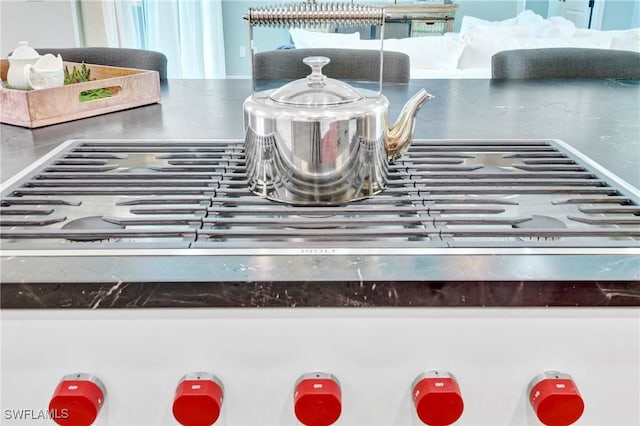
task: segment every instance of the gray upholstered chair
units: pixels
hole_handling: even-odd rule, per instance
[[[640,79],[640,53],[631,51],[604,49],[576,48],[546,48],[542,49],[529,49],[504,51],[494,54],[492,58],[492,79],[601,79],[606,78],[629,79]]]
[[[256,53],[254,59],[254,78],[259,80],[280,79],[297,79],[305,77],[310,74],[310,68],[302,62],[304,58],[310,56],[325,56],[330,58],[331,62],[323,68],[323,74],[333,78],[346,80],[379,81],[379,72],[380,50],[343,49],[325,48],[308,48],[304,49],[276,50]],[[408,55],[400,52],[384,51],[383,82],[407,83],[410,78],[410,59]]]
[[[60,54],[65,61],[76,62],[84,62],[88,64],[104,65],[128,68],[132,68],[157,71],[161,82],[167,80],[167,58],[163,53],[154,51],[124,48],[94,47],[64,48],[37,48],[36,46],[35,50],[42,55],[49,53],[56,55]]]

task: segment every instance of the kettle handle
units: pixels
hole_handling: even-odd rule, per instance
[[[378,25],[380,29],[380,52],[379,75],[379,86],[378,95],[382,94],[383,78],[384,36],[385,22],[387,18],[384,7],[379,7],[365,4],[341,3],[316,3],[316,0],[306,0],[306,2],[289,4],[282,6],[269,6],[262,8],[250,8],[243,18],[248,21],[250,58],[252,82],[252,92],[256,93],[255,50],[253,32],[253,26],[286,27],[295,27],[305,23],[314,26],[319,24],[338,25],[343,24],[349,26],[356,24],[365,25]]]

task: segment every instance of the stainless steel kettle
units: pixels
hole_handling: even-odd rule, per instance
[[[371,196],[380,192],[386,187],[389,163],[403,154],[409,147],[412,139],[416,112],[433,96],[422,89],[407,102],[394,125],[390,125],[388,117],[389,102],[381,93],[355,88],[344,82],[329,78],[322,74],[322,67],[331,61],[325,57],[307,57],[303,62],[311,67],[310,75],[276,89],[253,93],[244,103],[245,144],[248,180],[251,191],[269,199],[287,203],[309,205],[332,205],[341,204]]]

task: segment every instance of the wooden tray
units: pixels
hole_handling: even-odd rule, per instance
[[[31,128],[35,128],[155,103],[161,100],[159,76],[158,72],[135,69],[86,64],[90,68],[92,81],[53,88],[27,91],[0,87],[0,122]],[[113,87],[113,92],[110,97],[98,99],[81,101],[80,94],[88,90]],[[9,64],[7,59],[1,59],[0,64],[0,76],[5,87]],[[81,63],[65,62],[71,72],[73,66],[80,67]]]

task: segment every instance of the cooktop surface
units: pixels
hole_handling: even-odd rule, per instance
[[[366,200],[335,206],[307,207],[276,203],[248,192],[242,140],[72,140],[2,187],[2,250],[82,250],[85,254],[97,249],[139,248],[158,249],[286,249],[303,253],[313,250],[348,248],[384,250],[469,247],[500,248],[562,248],[573,247],[604,248],[639,247],[640,238],[640,205],[637,191],[557,140],[416,140],[407,154],[391,166],[388,189]]]

